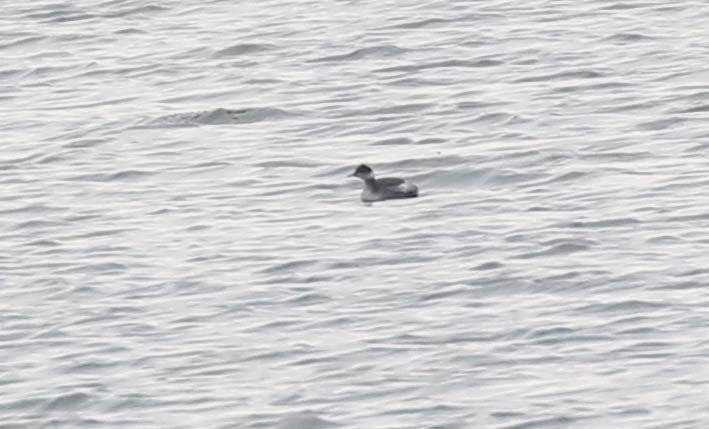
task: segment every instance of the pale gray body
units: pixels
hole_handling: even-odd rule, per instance
[[[373,201],[379,201],[389,199],[418,197],[418,190],[415,185],[400,178],[382,178],[380,179],[369,179],[364,181],[364,188],[362,192],[361,199],[368,202]]]

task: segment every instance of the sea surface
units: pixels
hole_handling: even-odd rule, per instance
[[[421,429],[706,429],[709,425],[709,6],[705,1],[443,0],[280,1],[4,0],[0,24],[0,428]],[[407,177],[420,187],[420,198],[368,204],[360,202],[361,181],[346,176],[365,161],[380,175]]]

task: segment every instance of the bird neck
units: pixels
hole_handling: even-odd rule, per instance
[[[364,179],[364,183],[367,189],[373,192],[374,192],[378,191],[378,187],[376,181],[373,176]]]

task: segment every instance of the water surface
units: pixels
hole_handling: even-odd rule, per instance
[[[709,259],[709,162],[704,152],[709,149],[709,9],[702,2],[532,1],[269,1],[143,2],[127,0],[38,1],[6,1],[0,21],[0,186],[0,426],[4,428],[458,428],[531,429],[628,427],[674,429],[707,427],[709,386]],[[410,177],[421,189],[421,198],[366,205],[359,202],[360,182],[345,177],[362,161],[371,164],[379,174]]]

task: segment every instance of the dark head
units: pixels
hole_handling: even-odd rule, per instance
[[[368,166],[364,164],[360,164],[356,169],[351,175],[351,176],[358,177],[364,180],[370,179],[374,178],[373,170]]]

